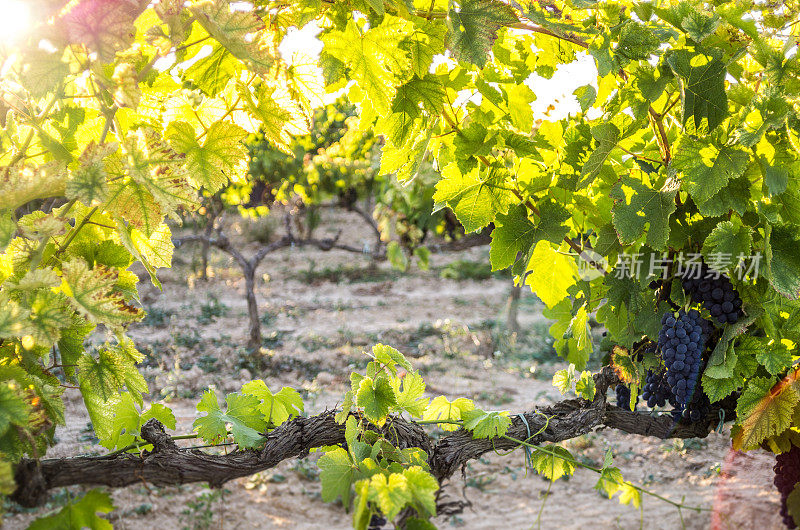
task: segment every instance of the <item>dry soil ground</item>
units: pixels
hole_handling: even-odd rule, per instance
[[[506,334],[501,324],[510,280],[496,276],[480,279],[443,279],[442,270],[465,272],[473,264],[488,262],[486,247],[453,255],[433,254],[431,270],[398,274],[384,262],[372,271],[366,257],[307,249],[284,250],[268,257],[259,269],[258,298],[264,326],[264,368],[255,365],[245,357],[246,311],[241,273],[226,255],[212,251],[212,276],[207,282],[195,278],[196,249],[185,247],[176,253],[174,269],[162,272],[163,292],[142,283],[142,298],[150,316],[130,332],[147,357],[144,370],[152,392],[149,400],[169,403],[178,418],[178,433],[189,431],[196,414],[195,405],[203,389],[212,385],[221,392],[234,391],[251,378],[263,378],[272,389],[290,385],[302,391],[309,414],[335,406],[346,388],[349,371],[364,368],[363,351],[378,341],[393,345],[411,357],[426,379],[430,396],[470,397],[483,408],[521,411],[562,398],[549,380],[564,363],[553,361],[542,305],[528,292],[519,309],[523,332],[517,337]],[[731,452],[727,432],[704,439],[675,443],[601,430],[565,444],[582,461],[598,464],[609,447],[626,478],[670,499],[704,509],[699,514],[646,496],[641,511],[603,498],[593,487],[597,476],[581,469],[572,478],[551,484],[526,470],[521,452],[505,456],[490,454],[470,466],[445,487],[448,496],[472,503],[463,513],[437,519],[438,526],[469,529],[658,528],[780,529],[777,495],[772,487],[771,456],[755,452],[744,455]],[[226,489],[213,491],[201,485],[159,488],[142,485],[111,492],[118,510],[112,515],[116,528],[332,529],[349,528],[350,518],[341,505],[322,503],[314,455],[306,459],[283,462],[277,468],[227,484]],[[47,456],[63,456],[99,452],[78,395],[67,394],[68,428],[58,429],[59,444]],[[35,514],[6,505],[5,528],[25,528]],[[346,229],[341,240],[356,241],[370,237],[353,219],[337,219]],[[39,514],[54,510],[81,489],[55,491],[52,501]],[[455,259],[472,261],[445,269]],[[253,252],[257,243],[247,243],[245,253]],[[479,269],[471,276],[486,276]]]

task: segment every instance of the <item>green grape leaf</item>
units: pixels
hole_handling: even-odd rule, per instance
[[[84,150],[78,160],[78,168],[72,172],[66,186],[65,194],[67,198],[80,200],[84,205],[89,206],[106,200],[109,189],[107,181],[108,175],[104,159],[118,150],[117,143],[99,144],[92,142]]]
[[[688,135],[683,135],[676,146],[672,167],[683,172],[685,187],[696,201],[703,203],[707,201],[722,189],[726,187],[729,181],[743,175],[749,162],[749,154],[741,148],[726,145],[719,147],[713,144]]]
[[[416,20],[414,26],[413,31],[401,42],[400,47],[410,53],[411,61],[411,65],[413,72],[417,77],[422,78],[426,76],[429,72],[434,56],[443,54],[445,50],[444,41],[447,29],[445,25],[438,21]]]
[[[604,467],[602,470],[595,487],[598,491],[610,498],[621,488],[624,483],[623,475],[619,469],[615,467]]]
[[[144,186],[138,183],[118,181],[110,184],[105,207],[107,212],[126,221],[149,237],[161,223],[163,218],[163,212],[150,191]]]
[[[389,520],[393,520],[405,506],[412,501],[412,494],[408,486],[408,478],[403,474],[397,473],[393,473],[388,476],[379,473],[372,476],[370,480],[369,492],[369,496],[375,498],[381,511]]]
[[[575,390],[578,395],[584,399],[590,401],[594,399],[595,395],[595,383],[591,372],[587,371],[583,371],[580,376],[575,385]]]
[[[390,346],[378,343],[372,347],[372,354],[377,362],[389,369],[394,376],[398,373],[396,367],[399,366],[408,371],[414,370],[411,364],[401,352]]]
[[[271,45],[265,23],[255,12],[247,10],[232,9],[228,2],[221,0],[206,0],[190,7],[197,19],[206,31],[211,35],[228,51],[246,64],[255,72],[263,75],[267,74],[274,62],[271,52]]]
[[[748,227],[743,225],[741,221],[738,217],[734,217],[731,221],[721,221],[711,232],[706,239],[703,245],[702,252],[708,263],[714,263],[714,256],[728,256],[732,258],[731,263],[731,267],[737,264],[739,256],[750,256],[752,245],[752,230]]]
[[[118,277],[115,271],[99,265],[92,269],[82,259],[74,259],[62,265],[63,279],[69,287],[70,301],[76,309],[91,321],[105,324],[113,327],[142,318],[144,313],[139,309],[127,304],[121,294],[112,291]]]
[[[255,380],[245,384],[242,388],[242,393],[253,396],[260,400],[260,404],[257,409],[262,413],[268,426],[276,426],[281,424],[291,418],[302,414],[304,407],[301,396],[295,389],[288,387],[283,387],[277,393],[273,394],[266,385],[263,380]]]
[[[185,122],[173,122],[168,126],[166,135],[174,149],[186,154],[186,168],[191,178],[198,187],[202,186],[209,192],[216,192],[228,182],[229,176],[239,170],[246,157],[246,151],[242,142],[247,135],[246,131],[237,125],[227,122],[216,122],[210,126],[206,132],[206,136],[202,146],[195,137],[194,128]]]
[[[423,420],[428,421],[434,420],[453,421],[461,421],[463,412],[474,409],[474,404],[471,400],[464,398],[458,398],[451,402],[445,396],[439,396],[430,401],[423,415]],[[454,431],[459,428],[457,424],[442,423],[437,426],[446,431]]]
[[[0,339],[7,339],[24,335],[28,327],[28,319],[30,312],[26,309],[22,307],[15,301],[8,299],[7,295],[4,293],[0,295]]]
[[[0,168],[0,196],[2,200],[1,207],[5,210],[13,210],[35,199],[62,196],[65,192],[67,176],[62,163],[52,162],[47,164],[43,164],[36,167],[18,165]]]
[[[227,85],[229,81],[241,72],[241,63],[235,59],[232,53],[222,46],[215,44],[210,54],[197,61],[184,71],[184,77],[189,79],[205,94],[212,97],[220,93]]]
[[[794,386],[785,382],[775,385],[774,380],[761,377],[754,377],[748,381],[747,386],[739,398],[737,405],[737,417],[740,428],[733,434],[733,449],[738,450],[747,450],[757,448],[761,442],[768,438],[779,434],[790,426],[793,410],[800,399]]]
[[[419,466],[412,466],[402,471],[403,475],[407,480],[407,486],[410,491],[413,501],[424,509],[420,513],[430,516],[436,516],[436,493],[440,487],[438,481],[428,472]]]
[[[595,103],[597,95],[597,91],[594,86],[587,84],[577,88],[573,92],[577,99],[580,105],[581,111],[586,112]]]
[[[545,446],[542,450],[534,450],[531,455],[530,462],[534,470],[540,475],[552,481],[571,476],[575,470],[574,458],[568,450],[560,446],[553,444]]]
[[[354,475],[354,467],[346,450],[340,447],[338,447],[322,455],[316,463],[320,469],[320,480],[322,488],[321,494],[323,502],[333,502],[340,496],[344,506],[349,506]]]
[[[349,68],[349,75],[365,92],[378,115],[387,113],[390,109],[390,104],[395,92],[395,80],[404,76],[411,66],[409,57],[399,46],[405,25],[387,23],[385,16],[384,23],[362,33],[353,19],[348,20],[345,31],[332,31],[321,37],[325,47],[325,52],[338,59]]]
[[[510,266],[516,261],[518,253],[530,251],[541,239],[557,244],[569,233],[569,228],[563,224],[569,217],[569,213],[563,207],[552,201],[543,201],[538,205],[539,211],[539,222],[535,225],[529,220],[527,208],[523,205],[517,205],[509,208],[508,214],[498,214],[492,234],[492,240],[490,250],[490,259],[493,271],[504,269]]]
[[[253,448],[263,443],[264,439],[260,433],[265,430],[267,425],[259,410],[260,402],[254,395],[231,393],[226,396],[226,411],[222,413],[215,393],[211,390],[206,390],[197,406],[198,412],[203,412],[207,414],[196,419],[193,426],[201,437],[210,444],[225,438],[228,434],[226,425],[231,423],[231,435],[240,448]]]
[[[631,244],[644,233],[647,225],[647,244],[656,249],[664,249],[669,235],[669,219],[676,209],[675,198],[677,191],[667,187],[661,190],[656,190],[640,181],[625,175],[613,188],[610,195],[615,201],[612,211],[612,219],[620,242],[624,245]]]
[[[442,170],[442,179],[437,183],[434,200],[441,203],[447,203],[453,210],[467,233],[474,232],[490,224],[498,213],[507,213],[513,196],[512,192],[505,187],[506,175],[503,171],[490,170],[487,175],[481,175],[477,168],[463,174],[456,164],[450,164]]]
[[[661,43],[659,36],[650,28],[644,25],[631,20],[622,26],[617,44],[615,50],[616,53],[631,60],[647,60],[658,48]]]
[[[769,241],[769,247],[766,258],[768,271],[768,278],[771,284],[777,291],[790,300],[797,300],[800,296],[800,253],[798,249],[800,245],[800,239],[796,235],[796,231],[787,227],[773,227],[771,233]]]
[[[110,530],[114,527],[109,521],[97,515],[97,513],[111,513],[115,508],[109,494],[93,488],[78,500],[67,503],[63,508],[53,515],[36,519],[28,528],[28,530],[82,530],[86,528],[90,530]]]
[[[448,29],[447,46],[453,53],[457,60],[472,63],[482,68],[486,63],[488,54],[497,37],[498,31],[502,28],[519,22],[517,15],[510,6],[498,0],[462,0],[458,2],[452,2],[448,12],[447,25]]]
[[[472,409],[470,410],[462,410],[461,414],[463,421],[463,429],[472,431],[474,439],[485,438],[492,438],[504,435],[510,426],[512,421],[507,412],[486,412],[479,409]]]
[[[393,378],[390,382],[395,394],[396,402],[395,406],[397,410],[405,410],[414,417],[421,417],[427,408],[429,400],[423,397],[426,386],[422,376],[417,372],[409,372],[402,378]]]
[[[726,66],[721,57],[721,50],[715,47],[710,53],[691,48],[671,50],[665,55],[665,61],[681,80],[681,98],[683,106],[683,125],[687,124],[689,118],[693,118],[694,128],[699,129],[704,119],[707,121],[707,127],[710,132],[724,120],[728,112],[728,103],[725,87]]]
[[[378,425],[385,423],[390,408],[397,405],[395,394],[387,378],[383,377],[379,377],[375,379],[366,376],[359,384],[358,391],[356,395],[356,404],[364,409],[364,414],[367,419]]]
[[[755,357],[759,364],[763,365],[770,374],[777,375],[781,373],[792,364],[792,353],[785,344],[779,343],[767,344],[755,337],[745,336],[736,348],[737,354],[742,355],[743,349],[747,348],[754,352]]]
[[[501,85],[506,99],[509,116],[513,125],[523,133],[527,134],[531,132],[534,118],[531,103],[536,100],[536,94],[525,84],[508,83]]]
[[[27,426],[29,421],[30,407],[22,398],[19,394],[19,385],[10,381],[0,382],[0,434],[4,434],[12,425],[23,427]]]
[[[307,123],[302,123],[298,116],[298,110],[294,107],[294,103],[287,100],[282,93],[278,91],[277,87],[270,87],[265,83],[258,88],[254,95],[247,86],[241,84],[237,86],[238,93],[245,105],[247,111],[256,125],[268,140],[281,150],[288,154],[294,156],[291,146],[293,136],[302,133],[307,127]]]
[[[568,289],[577,283],[578,270],[574,259],[559,252],[547,241],[542,240],[537,243],[526,268],[530,272],[525,280],[525,284],[530,286],[532,291],[546,304],[548,308],[552,308],[568,295]]]
[[[62,329],[72,326],[74,322],[73,312],[68,306],[68,298],[62,294],[47,290],[37,290],[29,305],[30,315],[27,330],[39,345],[49,346],[60,339]]]
[[[606,160],[611,152],[616,146],[620,138],[620,132],[618,128],[611,123],[606,122],[596,125],[591,128],[591,133],[596,142],[596,146],[593,152],[585,162],[581,171],[581,180],[578,185],[580,189],[589,185],[600,172]]]
[[[149,419],[154,418],[161,422],[166,428],[175,429],[176,425],[176,420],[172,411],[163,404],[155,403],[142,413],[137,410],[133,395],[128,392],[123,392],[118,396],[111,399],[107,404],[111,411],[112,420],[110,432],[106,433],[98,432],[98,435],[109,434],[110,438],[101,438],[100,444],[109,449],[115,449],[130,445],[139,437],[141,428]]]
[[[131,357],[130,350],[124,345],[119,345],[112,347],[105,347],[100,350],[97,359],[88,353],[84,353],[77,361],[78,376],[83,394],[90,392],[98,395],[104,402],[115,396],[120,388],[127,387],[131,394],[140,405],[142,404],[141,394],[147,391],[147,384],[135,365],[136,359]]]

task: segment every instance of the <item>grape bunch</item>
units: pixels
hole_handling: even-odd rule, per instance
[[[382,514],[378,513],[379,514],[373,514],[369,522],[368,530],[380,530],[387,524],[388,520]]]
[[[781,514],[784,524],[789,528],[796,528],[796,525],[787,508],[787,498],[800,480],[800,448],[793,445],[789,451],[780,454],[776,456],[776,463],[773,469],[775,473],[774,484],[777,488],[781,496]]]
[[[682,418],[696,423],[706,417],[710,410],[711,405],[710,401],[706,395],[702,390],[698,382],[698,387],[690,402],[685,405],[677,404],[673,416],[678,421]]]
[[[700,371],[702,354],[705,348],[705,338],[709,328],[700,315],[699,311],[693,310],[686,312],[682,310],[676,316],[669,312],[664,315],[658,342],[662,358],[666,367],[666,378],[679,407],[691,403],[697,386]]]
[[[671,388],[667,382],[664,371],[657,373],[652,371],[648,371],[643,389],[642,397],[650,408],[657,406],[662,407],[666,405],[667,401],[674,401]]]
[[[736,323],[742,315],[742,300],[732,284],[729,278],[720,274],[716,279],[714,272],[704,262],[697,278],[693,277],[688,269],[681,278],[682,286],[694,302],[703,304],[720,324],[731,323]]]
[[[615,389],[616,393],[617,406],[624,410],[631,411],[630,403],[631,395],[631,391],[629,386],[621,384],[618,384]],[[638,395],[636,401],[638,404]]]

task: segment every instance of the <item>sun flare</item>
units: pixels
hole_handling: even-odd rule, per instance
[[[0,45],[14,43],[29,29],[31,18],[30,5],[24,0],[0,0],[0,27]]]

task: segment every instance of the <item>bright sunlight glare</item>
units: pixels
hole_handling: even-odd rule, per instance
[[[25,0],[0,0],[0,44],[10,44],[16,41],[28,30],[31,19],[30,7]]]

